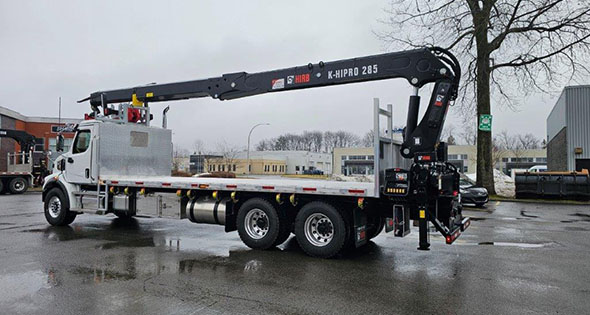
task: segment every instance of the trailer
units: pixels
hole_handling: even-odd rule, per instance
[[[384,230],[402,238],[410,232],[410,219],[419,222],[419,249],[428,250],[430,245],[428,230],[429,221],[444,236],[447,244],[452,244],[469,225],[470,220],[461,213],[458,172],[447,160],[446,145],[438,141],[449,104],[455,99],[460,73],[457,60],[448,52],[438,47],[364,57],[250,74],[243,72],[228,74],[216,78],[97,92],[82,101],[90,101],[92,112],[76,127],[76,135],[71,149],[56,160],[53,174],[46,178],[42,195],[46,220],[53,225],[71,224],[80,213],[113,214],[125,218],[140,215],[188,219],[192,222],[223,225],[226,232],[236,231],[247,246],[256,249],[268,249],[283,243],[293,232],[301,247],[308,255],[319,257],[332,257],[345,249],[362,246]],[[411,98],[404,143],[393,141],[392,105],[383,108],[374,100],[374,130],[387,130],[386,135],[374,132],[374,183],[315,180],[248,178],[183,178],[170,176],[172,161],[171,131],[165,128],[165,110],[162,128],[150,126],[151,116],[147,103],[208,96],[222,100],[273,92],[393,78],[405,77],[415,89]],[[418,124],[419,88],[428,83],[436,83],[423,120]],[[382,116],[388,121],[386,126],[378,125]]]

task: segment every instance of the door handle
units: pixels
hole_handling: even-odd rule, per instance
[[[85,171],[85,177],[88,178],[90,177],[90,172],[89,168],[86,168]]]
[[[69,163],[74,163],[74,159],[70,157],[67,159],[68,164]]]

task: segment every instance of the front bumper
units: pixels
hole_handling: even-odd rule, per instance
[[[461,203],[471,203],[475,204],[486,203],[489,201],[489,196],[487,195],[462,195],[461,198]]]

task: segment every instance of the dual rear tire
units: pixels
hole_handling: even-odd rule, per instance
[[[330,204],[322,202],[310,202],[301,209],[295,219],[294,228],[284,209],[274,207],[272,203],[265,199],[259,198],[252,198],[244,203],[238,211],[236,223],[239,236],[248,247],[255,249],[268,249],[280,245],[289,237],[292,230],[294,231],[297,241],[304,252],[311,256],[325,258],[331,257],[339,253],[344,247],[351,233],[342,214]]]

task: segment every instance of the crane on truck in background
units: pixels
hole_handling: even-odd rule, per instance
[[[43,194],[46,220],[53,225],[68,225],[81,213],[114,213],[120,216],[131,216],[155,206],[157,216],[161,216],[163,209],[172,206],[179,218],[187,218],[193,222],[225,225],[226,232],[237,230],[243,242],[251,248],[266,249],[282,243],[292,232],[306,254],[319,257],[331,257],[352,244],[359,247],[384,229],[401,238],[410,232],[410,220],[417,220],[419,228],[419,249],[428,250],[430,246],[428,227],[429,221],[443,235],[447,244],[451,244],[470,224],[469,218],[462,216],[459,200],[459,175],[455,167],[447,161],[447,145],[439,140],[449,106],[456,98],[461,72],[457,59],[443,48],[433,47],[329,62],[309,63],[308,65],[256,73],[237,72],[206,79],[95,92],[79,102],[89,101],[92,111],[79,126],[71,150],[56,160],[54,173],[46,178]],[[406,129],[397,160],[393,151],[394,141],[375,133],[375,183],[358,183],[277,179],[178,178],[170,176],[171,132],[166,129],[150,127],[151,116],[148,103],[207,97],[222,100],[228,100],[260,94],[387,79],[405,78],[414,89],[410,98]],[[434,82],[433,92],[422,120],[418,123],[420,101],[419,88]],[[375,104],[375,130],[379,130],[379,115],[387,115],[389,134],[392,127],[392,109],[385,110]]]

